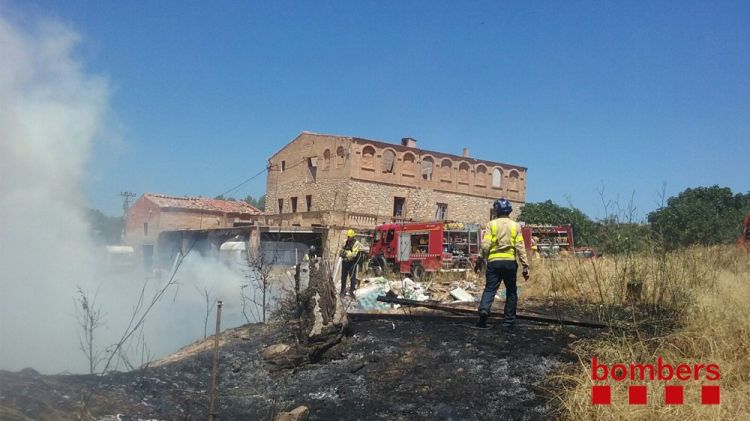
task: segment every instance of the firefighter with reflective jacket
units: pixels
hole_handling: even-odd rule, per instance
[[[344,296],[346,292],[346,281],[348,276],[350,279],[350,285],[349,294],[354,298],[354,292],[356,288],[357,282],[356,276],[357,272],[357,268],[360,256],[360,250],[362,247],[359,241],[355,238],[356,234],[351,228],[347,232],[347,239],[339,255],[342,259],[341,286],[340,295]]]
[[[506,299],[504,311],[504,325],[509,327],[513,325],[516,316],[517,296],[517,288],[516,281],[518,265],[517,260],[523,267],[523,275],[525,279],[529,279],[529,269],[524,242],[520,225],[508,217],[512,211],[512,205],[507,199],[501,198],[496,201],[493,206],[496,218],[489,222],[486,228],[482,243],[482,249],[486,263],[486,283],[479,308],[479,320],[476,327],[487,328],[487,322],[492,304],[501,281],[505,283],[506,291]]]

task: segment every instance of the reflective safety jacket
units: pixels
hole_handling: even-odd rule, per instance
[[[488,261],[499,260],[517,260],[524,266],[528,266],[524,241],[520,225],[514,221],[507,217],[500,217],[489,222],[486,228],[482,243],[482,250]]]
[[[348,261],[352,261],[356,259],[359,255],[360,250],[362,246],[358,240],[351,238],[346,241],[340,255],[344,260]]]

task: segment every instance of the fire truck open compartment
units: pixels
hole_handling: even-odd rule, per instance
[[[480,253],[480,225],[452,223],[454,224],[446,224],[446,229],[443,233],[442,247],[443,259],[443,270],[456,269],[473,268],[476,258]]]
[[[571,225],[545,226],[526,225],[522,230],[526,248],[527,254],[545,258],[572,256],[574,255],[574,247],[573,234]]]
[[[418,280],[427,272],[434,272],[443,270],[466,269],[473,268],[480,253],[480,225],[441,221],[434,222],[387,224],[376,227],[372,241],[370,266],[377,270],[388,270],[411,275]]]

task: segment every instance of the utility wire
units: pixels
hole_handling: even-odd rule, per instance
[[[220,194],[220,196],[230,193],[234,191],[256,178],[262,174],[272,169],[272,167],[278,167],[278,163],[277,165],[273,165],[263,169],[259,172],[247,179],[242,182],[236,186]],[[288,170],[296,167],[305,162],[305,160],[303,159],[286,168]]]
[[[220,194],[220,196],[230,193],[236,190],[259,176],[269,170],[267,169],[269,168],[265,168],[256,174],[245,180],[236,186]]]

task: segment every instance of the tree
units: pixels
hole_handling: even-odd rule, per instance
[[[555,204],[550,199],[544,202],[534,203],[526,203],[522,209],[519,220],[531,224],[541,224],[556,225],[571,224],[573,229],[574,237],[577,244],[591,246],[593,241],[594,228],[594,222],[579,209],[571,207],[565,207]]]
[[[265,194],[257,198],[257,199],[250,195],[247,196],[243,201],[261,210],[265,209],[265,201],[266,197]]]
[[[223,195],[219,195],[213,198],[216,200],[220,200],[233,201],[237,201],[237,199],[233,197],[229,196],[230,197],[224,197]]]
[[[76,318],[80,329],[79,334],[79,350],[83,352],[89,364],[89,374],[94,374],[98,366],[105,357],[102,350],[97,347],[95,343],[95,337],[100,327],[104,326],[104,316],[101,311],[101,307],[96,302],[96,292],[92,298],[89,292],[84,290],[79,285],[77,288],[77,297],[75,301]]]
[[[251,323],[251,317],[256,322],[266,323],[266,314],[270,307],[272,269],[276,261],[276,257],[269,259],[261,249],[253,253],[248,253],[247,257],[248,269],[246,276],[249,282],[240,286],[241,310],[243,315],[248,323]]]
[[[86,214],[91,230],[91,234],[95,243],[100,245],[115,244],[119,244],[121,241],[122,232],[124,228],[124,219],[121,217],[110,217],[96,209],[87,209]]]
[[[649,213],[648,220],[655,235],[662,240],[667,248],[674,248],[696,244],[708,245],[734,242],[740,233],[744,216],[750,209],[750,193],[741,194],[733,194],[730,188],[715,186],[708,187],[688,188],[674,197],[668,198],[666,206]]]

